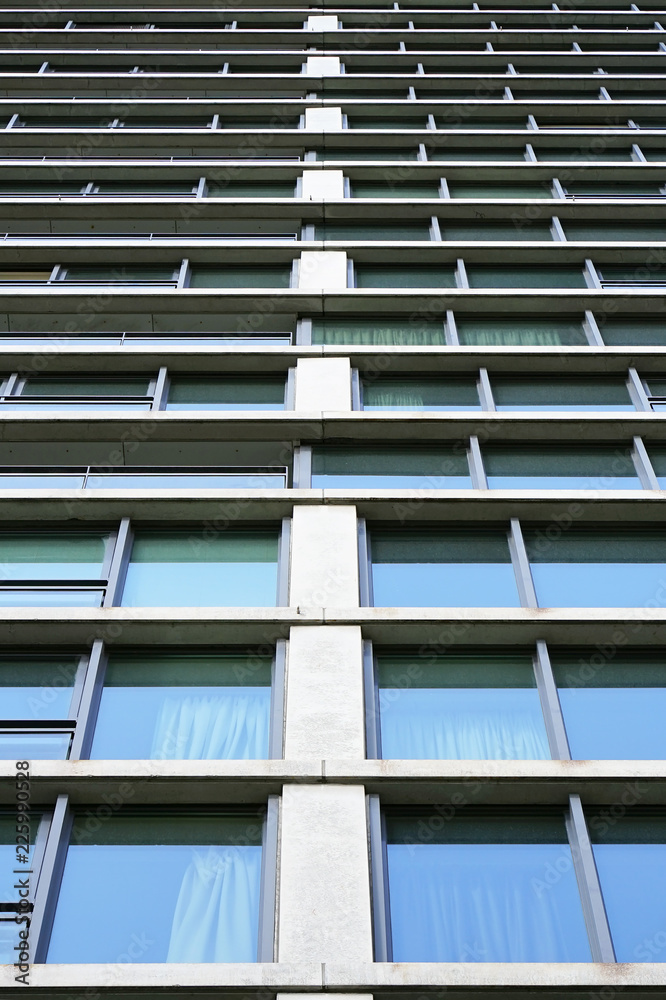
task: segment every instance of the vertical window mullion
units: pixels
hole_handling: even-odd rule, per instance
[[[359,411],[363,409],[362,398],[362,382],[358,368],[352,368],[351,375],[351,388],[352,410]]]
[[[34,963],[41,964],[45,962],[48,948],[52,925],[65,863],[72,823],[72,818],[67,795],[59,795],[54,808],[44,853],[35,899],[35,906],[31,927],[31,934],[34,945]]]
[[[379,704],[378,680],[372,644],[370,641],[363,641],[363,669],[366,734],[366,758],[371,759],[381,759],[382,755]]]
[[[379,795],[372,794],[367,796],[367,814],[372,893],[373,931],[375,952],[374,957],[375,962],[392,962],[392,951],[386,838],[385,823],[382,815]]]
[[[661,488],[644,443],[640,436],[634,436],[633,441],[632,456],[638,476],[644,488],[652,490],[660,490]]]
[[[77,724],[70,754],[70,760],[88,759],[89,755],[103,686],[106,667],[106,655],[102,640],[94,640],[90,655],[79,706]]]
[[[496,408],[493,395],[492,388],[487,368],[483,367],[479,369],[479,376],[477,386],[481,405],[483,410],[489,412],[495,412]]]
[[[159,369],[156,381],[151,409],[157,411],[165,409],[169,386],[168,383],[168,372],[166,366],[163,366]]]
[[[370,541],[368,536],[366,522],[364,518],[358,518],[358,546],[360,603],[361,607],[372,607],[374,603],[372,581]]]
[[[584,917],[588,933],[593,962],[614,963],[616,959],[598,875],[580,796],[569,795],[569,812],[566,823],[582,905]]]
[[[476,435],[471,435],[469,440],[468,459],[473,488],[481,490],[488,490],[488,485],[484,467],[483,460],[478,438]]]
[[[537,598],[521,527],[520,522],[517,518],[512,518],[509,536],[509,547],[515,575],[518,592],[522,607],[533,608],[538,607]]]
[[[264,824],[262,843],[261,878],[259,909],[259,922],[257,962],[275,962],[274,944],[275,936],[275,924],[279,814],[279,796],[269,794]]]
[[[279,607],[288,606],[289,600],[290,566],[291,518],[285,517],[282,521],[278,547],[277,587],[276,604]]]
[[[282,639],[277,639],[272,672],[270,717],[269,726],[269,744],[268,755],[269,759],[282,759],[284,754],[283,741],[283,736],[285,705],[285,679],[286,657],[286,642]]]
[[[293,466],[293,488],[300,489],[307,489],[311,488],[312,463],[312,447],[308,445],[301,445],[295,450]]]
[[[113,607],[121,596],[131,552],[132,540],[132,532],[129,518],[123,518],[121,521],[113,552],[104,601],[102,607],[106,608]]]
[[[651,407],[648,395],[642,382],[635,368],[631,367],[628,370],[628,376],[627,387],[631,398],[637,409],[642,411],[651,412]]]
[[[538,692],[540,697],[548,739],[553,759],[564,760],[570,760],[571,756],[567,738],[565,725],[547,646],[545,640],[537,640],[534,666]]]

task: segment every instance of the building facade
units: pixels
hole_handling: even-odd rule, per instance
[[[608,999],[664,996],[666,944],[666,507],[666,307],[666,13],[648,0],[389,2],[314,5],[47,0],[0,8],[0,204],[4,220],[0,274],[0,1000],[24,994],[75,1000],[188,998],[415,1000],[539,996]]]

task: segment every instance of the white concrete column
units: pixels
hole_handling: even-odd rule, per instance
[[[351,363],[349,358],[299,358],[296,365],[295,384],[295,409],[304,411],[351,410]]]
[[[285,759],[289,760],[313,758],[319,760],[324,759],[365,758],[364,709],[362,639],[360,627],[328,625],[324,627],[296,626],[291,628],[288,655],[286,697]]]
[[[326,131],[337,131],[342,130],[343,125],[342,118],[342,107],[316,107],[305,109],[305,128],[309,130]]]
[[[338,30],[339,22],[337,15],[309,15],[306,24],[306,30],[317,31],[323,31]]]
[[[346,289],[348,282],[348,275],[347,254],[343,251],[303,251],[300,258],[298,276],[298,288],[322,292],[326,290],[335,291]]]
[[[344,174],[342,170],[327,170],[306,170],[302,176],[302,197],[309,200],[330,199],[344,199]]]
[[[356,507],[344,505],[303,505],[293,509],[289,606],[305,608],[353,608],[359,605],[357,521]]]
[[[278,953],[278,962],[358,962],[369,963],[373,962],[369,868],[366,825],[365,789],[362,785],[288,785],[284,786],[282,799]]]
[[[340,75],[341,71],[341,61],[339,56],[308,56],[306,60],[306,75],[327,76]]]

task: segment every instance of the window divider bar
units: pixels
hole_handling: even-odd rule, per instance
[[[367,816],[370,865],[373,930],[375,953],[374,958],[375,962],[390,962],[392,958],[389,891],[387,872],[387,854],[385,830],[379,796],[371,793],[367,798]]]
[[[63,794],[57,796],[45,849],[35,899],[35,905],[31,927],[31,936],[34,943],[33,963],[43,964],[46,960],[51,931],[65,863],[73,819],[69,806],[68,796]]]
[[[594,314],[591,310],[585,310],[584,328],[590,344],[596,347],[604,347],[605,345]]]
[[[311,488],[312,465],[312,446],[308,445],[300,445],[294,450],[293,471],[293,489],[307,489]]]
[[[181,263],[177,280],[176,287],[180,289],[189,287],[190,269],[190,263],[188,258],[184,258]]]
[[[455,318],[453,310],[446,310],[445,333],[445,337],[446,343],[450,346],[460,346]]]
[[[553,759],[562,760],[571,760],[571,755],[556,684],[552,669],[548,648],[545,640],[537,640],[534,668],[538,691],[542,706],[549,745]]]
[[[381,759],[381,743],[379,701],[379,693],[377,679],[377,673],[375,669],[372,641],[363,641],[363,671],[366,732],[366,755],[368,759]]]
[[[295,409],[296,366],[290,366],[287,371],[285,383],[285,397],[284,401],[285,409],[292,411]]]
[[[11,396],[18,395],[16,391],[19,381],[19,372],[13,372],[8,377],[5,388],[3,392],[3,396]]]
[[[637,371],[634,367],[629,367],[628,372],[628,380],[627,385],[630,396],[637,409],[651,413],[651,407],[648,396],[641,379]]]
[[[297,320],[297,323],[295,341],[296,346],[308,346],[312,344],[312,320],[309,318]]]
[[[124,584],[130,557],[133,537],[129,518],[125,517],[121,521],[113,552],[106,591],[102,607],[107,608],[116,606],[117,602],[121,595]]]
[[[153,402],[151,408],[154,411],[165,410],[168,393],[168,371],[166,365],[159,368],[153,396]]]
[[[481,451],[478,436],[472,434],[469,439],[468,458],[473,489],[488,491],[488,485]]]
[[[660,490],[661,488],[656,474],[643,440],[640,436],[634,436],[633,440],[632,457],[636,466],[637,472],[640,480],[644,488],[652,490]]]
[[[355,367],[352,367],[351,372],[351,395],[352,411],[358,411],[362,410],[362,384],[359,369]]]
[[[614,963],[616,959],[597,870],[580,796],[572,793],[569,797],[569,815],[566,820],[566,824],[588,935],[593,962]]]
[[[276,602],[278,607],[284,607],[289,605],[289,596],[291,541],[291,518],[286,517],[282,519],[278,548],[278,572]]]
[[[70,760],[88,759],[89,755],[103,687],[107,659],[103,640],[97,639],[93,643],[87,669],[79,708],[76,728],[73,739],[70,754]]]
[[[465,266],[465,261],[461,258],[456,259],[456,265],[455,270],[457,287],[463,289],[469,289],[469,283]]]
[[[481,367],[479,370],[479,375],[477,383],[477,388],[481,404],[483,410],[489,412],[496,412],[496,408],[490,380],[487,368]]]
[[[275,935],[276,921],[275,916],[277,896],[277,865],[280,798],[276,795],[269,795],[264,822],[259,909],[259,925],[257,962],[275,962]]]
[[[566,235],[560,220],[558,216],[551,216],[551,231],[554,241],[559,242],[567,242]]]
[[[358,546],[360,603],[361,607],[373,607],[373,595],[371,565],[371,557],[370,546],[366,522],[364,518],[358,518]]]
[[[278,639],[276,643],[273,668],[269,736],[269,759],[283,759],[284,750],[285,687],[286,663],[286,640]]]
[[[513,517],[510,523],[509,546],[515,573],[518,592],[522,607],[537,608],[538,604],[522,530],[519,519]]]

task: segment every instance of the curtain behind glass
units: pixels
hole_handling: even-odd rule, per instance
[[[470,320],[458,317],[457,322],[459,342],[464,345],[487,346],[536,346],[583,345],[587,343],[580,321],[562,322],[549,320],[545,318],[530,320],[519,319],[503,320]]]
[[[157,720],[150,753],[150,759],[265,759],[267,755],[267,743],[269,728],[270,690],[244,688],[195,697],[178,698],[165,695]]]
[[[364,345],[407,346],[433,345],[440,346],[445,345],[446,341],[443,323],[425,322],[411,322],[407,319],[403,322],[392,322],[380,323],[369,318],[367,320],[335,321],[314,321],[312,331],[312,344],[318,344],[360,346]]]

